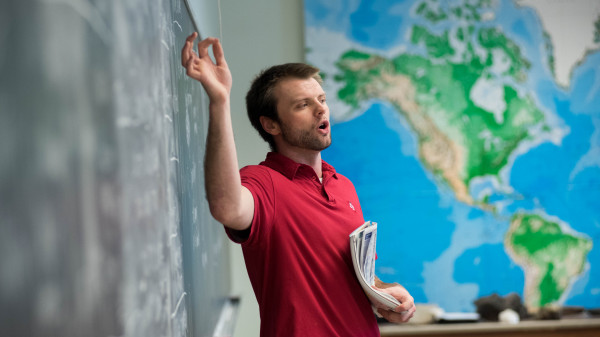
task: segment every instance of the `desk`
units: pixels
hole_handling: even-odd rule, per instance
[[[380,328],[381,336],[404,336],[434,337],[447,336],[490,337],[508,336],[513,337],[530,337],[534,336],[545,337],[600,337],[600,318],[582,318],[580,319],[571,319],[536,321],[523,321],[518,324],[511,325],[511,324],[491,322],[473,323],[435,324],[425,324],[421,325],[411,324],[400,325],[384,323],[380,324]]]

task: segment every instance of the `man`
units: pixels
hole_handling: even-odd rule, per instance
[[[198,43],[198,55],[193,50],[194,33],[188,37],[182,51],[182,63],[188,75],[202,84],[209,97],[209,122],[205,161],[205,174],[207,198],[213,217],[225,226],[228,236],[242,245],[247,269],[260,309],[262,336],[380,336],[370,302],[355,277],[349,250],[349,234],[365,221],[352,183],[321,159],[321,151],[331,144],[329,113],[317,68],[302,64],[286,64],[266,69],[254,81],[246,98],[248,114],[252,124],[269,144],[272,150],[262,164],[249,166],[239,171],[230,114],[230,94],[232,79],[219,40],[210,37]],[[399,284],[386,284],[378,280],[376,285],[403,303],[392,311],[378,308],[378,313],[391,322],[407,322],[415,312],[413,297]],[[208,50],[212,45],[215,62],[209,57]]]

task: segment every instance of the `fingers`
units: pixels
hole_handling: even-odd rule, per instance
[[[395,307],[395,311],[399,312],[408,310],[414,307],[414,300],[411,295],[407,295],[398,300],[402,303],[396,309]]]
[[[225,63],[224,53],[221,45],[218,39],[210,37],[202,40],[198,43],[198,57],[202,58],[208,56],[208,50],[211,45],[213,45],[213,52],[216,60],[217,66]],[[194,58],[195,54],[193,48],[193,44],[194,40],[198,37],[198,33],[194,32],[186,38],[186,40],[182,49],[181,57],[182,64],[185,68],[188,63],[190,59]]]
[[[216,41],[214,45],[213,46],[213,52],[216,62],[218,66],[226,65],[226,61],[224,55],[223,49],[221,44],[219,40],[217,38]]]
[[[193,41],[197,38],[198,34],[194,32],[186,38],[186,43],[185,41],[184,46],[181,53],[182,62],[182,66],[186,67],[189,61],[193,56],[194,51],[193,50]]]
[[[380,287],[380,290],[391,295],[398,300],[401,304],[392,310],[384,309],[378,309],[378,312],[386,319],[391,322],[397,323],[401,323],[406,322],[412,318],[416,310],[414,303],[414,299],[405,288],[398,284],[394,285],[394,286],[382,289]]]
[[[200,71],[196,65],[196,60],[198,60],[198,58],[191,58],[187,61],[189,62],[184,66],[186,70],[186,74],[190,77],[196,79],[198,79],[198,75],[200,74]]]
[[[414,299],[408,292],[405,288],[400,285],[395,286],[391,287],[380,290],[391,295],[399,301],[402,304],[396,308],[396,312],[404,311],[408,310],[414,306]]]
[[[225,85],[228,91],[231,86],[231,77],[224,55],[222,46],[217,38],[209,38],[199,41],[197,53],[194,49],[194,42],[198,35],[197,33],[193,33],[186,38],[182,52],[181,59],[182,65],[186,70],[187,76],[197,80],[204,84],[206,82],[215,81]],[[212,45],[214,60],[209,54],[209,50]]]
[[[395,323],[403,323],[407,322],[413,317],[416,310],[416,309],[417,308],[413,307],[409,310],[399,312],[388,310],[382,309],[378,309],[379,314],[384,317],[384,318],[390,322]]]
[[[207,57],[208,55],[208,48],[212,45],[218,44],[218,39],[209,37],[203,40],[198,43],[198,55],[200,58]]]

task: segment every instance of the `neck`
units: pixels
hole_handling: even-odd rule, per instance
[[[313,168],[313,169],[319,178],[322,178],[322,168],[321,151],[306,150],[298,151],[293,151],[288,149],[287,151],[277,151],[281,154],[293,160],[298,163],[307,165]]]

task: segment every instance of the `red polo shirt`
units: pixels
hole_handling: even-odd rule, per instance
[[[357,281],[353,270],[349,247],[349,234],[364,221],[360,204],[353,185],[347,178],[335,172],[334,168],[322,161],[323,181],[322,185],[311,166],[299,164],[284,156],[276,153],[269,153],[265,161],[260,164],[246,167],[241,170],[242,184],[251,191],[255,202],[254,216],[248,238],[242,243],[233,231],[226,230],[232,241],[241,242],[247,269],[260,309],[261,337],[272,336],[341,336],[379,336],[379,330],[370,303]]]

